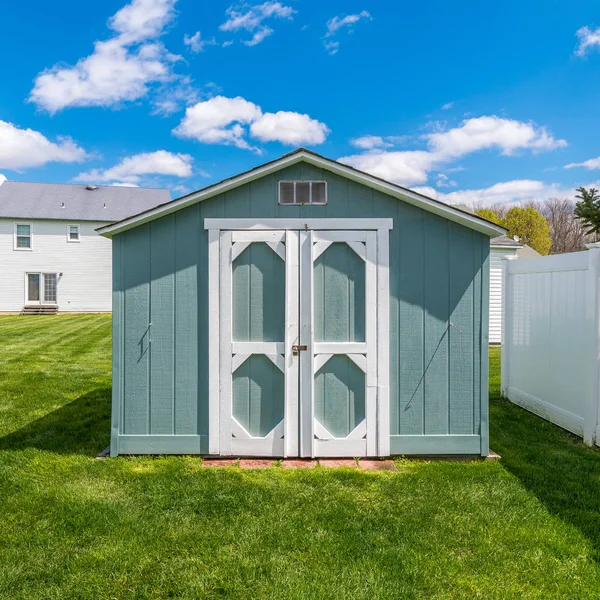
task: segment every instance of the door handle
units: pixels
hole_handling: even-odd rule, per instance
[[[293,345],[292,348],[292,354],[296,356],[298,355],[300,351],[307,351],[307,345]]]

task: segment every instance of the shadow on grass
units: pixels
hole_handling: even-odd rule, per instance
[[[61,454],[79,454],[95,456],[108,445],[110,436],[110,413],[111,389],[107,387],[97,389],[90,392],[18,430],[0,438],[0,450],[19,450],[27,448],[35,448]]]
[[[490,406],[491,445],[502,457],[502,464],[522,482],[545,506],[549,512],[578,529],[588,538],[593,547],[593,558],[600,563],[600,452],[584,445],[579,438],[528,412],[503,399],[493,399]]]

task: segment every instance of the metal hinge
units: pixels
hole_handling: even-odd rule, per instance
[[[307,351],[307,345],[293,345],[292,348],[292,354],[294,355],[298,355],[299,351]]]

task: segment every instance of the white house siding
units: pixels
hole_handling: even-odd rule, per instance
[[[490,303],[489,326],[489,340],[491,344],[501,344],[502,340],[502,299],[503,295],[502,288],[502,266],[504,257],[510,255],[516,255],[518,249],[512,248],[491,248],[490,259]]]
[[[106,222],[85,222],[0,219],[0,312],[20,312],[25,304],[25,288],[26,272],[63,273],[58,277],[57,294],[57,303],[61,312],[110,312],[112,308],[112,245],[110,240],[98,235],[95,230]],[[14,250],[14,222],[28,222],[33,224],[32,250]],[[80,242],[67,242],[67,224],[80,226]]]

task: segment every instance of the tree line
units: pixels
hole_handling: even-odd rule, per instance
[[[584,250],[586,244],[598,241],[600,237],[600,193],[594,188],[588,189],[581,187],[577,189],[576,201],[566,198],[550,198],[543,202],[531,200],[524,202],[519,206],[508,207],[499,203],[486,208],[480,205],[474,207],[476,214],[507,229],[507,236],[512,238],[516,236],[521,243],[527,244],[542,255],[574,252]]]

